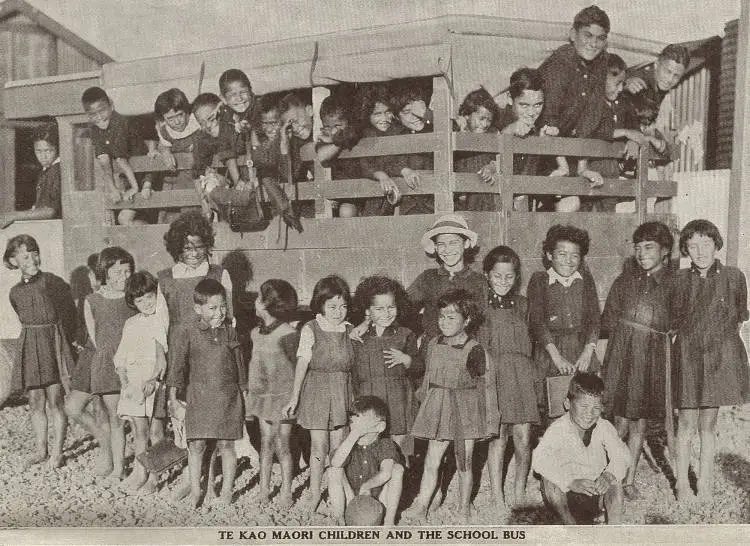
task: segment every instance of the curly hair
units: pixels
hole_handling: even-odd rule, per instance
[[[466,328],[466,333],[472,337],[476,334],[483,320],[483,315],[478,303],[472,294],[466,290],[462,289],[455,289],[444,294],[438,299],[437,304],[438,309],[443,309],[453,305],[465,320],[469,319],[469,323]]]
[[[324,305],[328,300],[338,296],[343,298],[348,307],[351,303],[351,295],[349,287],[344,279],[336,275],[330,275],[319,280],[314,287],[313,294],[311,299],[310,308],[313,312],[322,314]]]
[[[292,285],[286,281],[281,279],[269,279],[263,283],[260,287],[258,296],[263,303],[267,312],[275,319],[284,322],[292,321],[297,312],[298,306],[298,297],[296,292]]]
[[[31,236],[26,234],[19,234],[10,239],[7,243],[3,260],[6,267],[7,268],[12,270],[17,269],[17,266],[11,264],[10,260],[23,245],[26,248],[27,252],[40,252],[37,241]]]
[[[375,296],[389,294],[393,295],[395,304],[397,309],[397,321],[403,323],[410,314],[411,305],[406,291],[402,285],[397,281],[388,277],[375,275],[368,277],[360,282],[355,291],[354,300],[355,305],[354,308],[355,316],[361,318],[372,304]]]
[[[165,246],[167,251],[172,257],[175,262],[178,262],[184,246],[188,241],[187,237],[192,236],[200,238],[203,244],[207,245],[209,249],[213,247],[215,241],[215,237],[213,227],[199,211],[192,211],[183,213],[170,224],[169,230],[165,233],[164,238]]]
[[[589,250],[590,238],[587,231],[572,225],[564,225],[556,224],[549,228],[542,246],[543,255],[543,259],[545,267],[549,267],[549,261],[546,255],[553,253],[559,241],[566,241],[574,244],[578,246],[582,260],[587,255]]]
[[[709,221],[704,219],[696,219],[687,223],[680,233],[679,244],[680,251],[683,256],[688,256],[688,241],[695,235],[702,235],[711,238],[714,242],[717,251],[723,247],[723,239],[716,225]]]

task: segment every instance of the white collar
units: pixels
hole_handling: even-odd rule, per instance
[[[173,278],[187,278],[207,275],[209,270],[209,265],[208,261],[204,261],[198,266],[194,268],[188,266],[182,262],[177,262],[172,269]]]
[[[43,171],[46,171],[53,166],[57,164],[60,164],[60,159],[58,156],[50,165],[49,167],[43,169]]]
[[[170,137],[175,139],[179,139],[187,137],[200,130],[200,126],[193,114],[190,114],[187,125],[183,131],[176,131],[171,128],[166,122],[161,122],[167,133]]]
[[[554,269],[555,268],[550,267],[547,271],[549,278],[548,284],[552,285],[556,282],[558,282],[565,287],[568,288],[573,284],[573,282],[577,279],[583,280],[582,276],[578,270],[568,277],[564,277],[558,274]]]

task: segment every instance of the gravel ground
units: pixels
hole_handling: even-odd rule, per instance
[[[177,486],[176,472],[163,476],[160,491],[150,496],[129,495],[117,482],[94,476],[92,470],[98,449],[93,439],[78,425],[71,425],[66,443],[65,466],[52,471],[40,465],[22,471],[21,461],[30,454],[33,440],[28,423],[28,406],[12,405],[0,410],[0,506],[0,527],[51,526],[219,526],[330,525],[325,505],[313,516],[302,511],[309,471],[302,471],[294,480],[293,489],[297,502],[291,510],[280,512],[275,504],[260,506],[257,490],[257,472],[245,458],[240,462],[233,504],[228,507],[207,504],[197,511],[191,510],[186,501],[174,503],[170,499],[170,492]],[[750,523],[750,404],[739,408],[722,408],[719,413],[716,466],[715,497],[712,502],[677,505],[666,474],[642,459],[635,482],[645,498],[637,502],[625,502],[625,520],[632,524],[667,524],[700,523],[725,524]],[[497,512],[492,504],[486,470],[475,498],[476,513],[474,519],[475,524],[545,524],[556,522],[542,505],[538,482],[532,478],[529,482],[529,505],[521,510]],[[457,505],[457,486],[455,479],[449,488],[443,506],[429,514],[428,524],[459,524]],[[417,490],[419,476],[410,476],[405,485],[404,501],[408,503]],[[132,464],[132,446],[129,439],[127,464]],[[274,467],[274,481],[278,482],[278,467]],[[505,483],[512,483],[512,469]]]

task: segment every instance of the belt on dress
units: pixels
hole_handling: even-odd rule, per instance
[[[621,323],[643,332],[656,334],[662,336],[664,341],[665,359],[665,426],[667,437],[667,444],[671,458],[676,455],[676,445],[674,431],[674,419],[672,403],[672,394],[671,375],[672,371],[671,360],[671,343],[670,332],[661,331],[640,323],[624,319],[620,319]]]
[[[449,425],[454,443],[454,451],[458,470],[462,472],[466,470],[466,452],[464,440],[461,436],[462,426],[456,391],[461,390],[476,390],[477,386],[471,387],[449,387],[433,383],[429,383],[428,388],[447,390],[451,406],[451,417]],[[485,418],[481,415],[485,413],[480,406],[480,418]]]

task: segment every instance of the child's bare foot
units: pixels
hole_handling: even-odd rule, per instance
[[[61,468],[64,464],[63,458],[61,454],[52,454],[49,459],[47,463],[48,469],[53,470],[58,469],[56,468]]]
[[[421,521],[425,520],[427,516],[428,511],[428,507],[418,502],[414,502],[413,504],[402,512],[402,517],[410,520]]]
[[[315,513],[320,505],[321,501],[321,495],[311,496],[306,505],[306,509],[310,514]]]
[[[158,491],[158,487],[157,482],[149,479],[137,490],[138,496],[146,496],[154,494]]]
[[[460,513],[461,519],[461,523],[467,525],[471,523],[472,519],[472,507],[471,503],[469,505],[461,507]]]
[[[190,484],[189,484],[188,480],[184,480],[182,483],[178,484],[176,488],[172,491],[171,497],[173,501],[179,501],[183,499],[190,494],[191,490]]]
[[[699,481],[697,485],[697,498],[702,501],[709,501],[713,499],[713,490],[712,486],[706,483]]]
[[[107,477],[108,478],[113,480],[117,482],[121,482],[126,477],[125,473],[124,468],[114,467],[111,472]]]
[[[261,488],[259,492],[259,503],[262,505],[266,505],[270,503],[270,493],[269,489]]]
[[[293,499],[291,491],[282,491],[277,498],[276,502],[280,508],[284,509],[288,509],[292,507],[293,503]]]
[[[195,494],[191,492],[189,497],[190,505],[193,509],[197,509],[200,505],[200,495],[199,493]]]
[[[25,460],[24,465],[24,469],[28,469],[32,466],[39,464],[47,460],[47,453],[36,452],[31,456]]]
[[[684,485],[677,485],[677,500],[682,503],[687,502],[691,502],[695,500],[696,496],[689,485],[688,483]]]
[[[432,511],[436,510],[441,507],[444,501],[444,495],[442,490],[438,490],[432,499],[427,510]]]
[[[122,485],[127,489],[131,491],[137,491],[145,484],[147,480],[146,476],[134,470],[126,479],[122,481]]]
[[[94,473],[99,476],[106,476],[112,473],[113,469],[113,464],[111,458],[107,457],[105,454],[101,454],[94,468]]]
[[[221,491],[223,492],[217,497],[216,496],[215,502],[221,505],[225,506],[229,506],[232,502],[232,491],[226,492]]]

